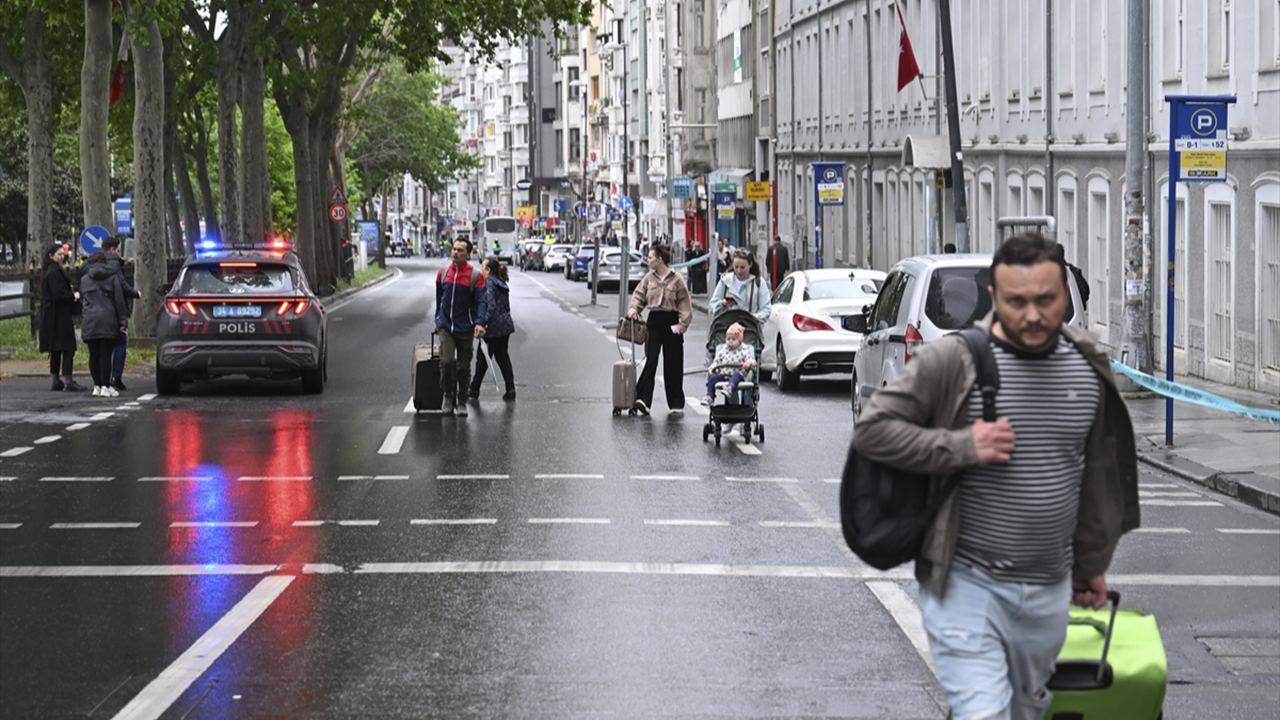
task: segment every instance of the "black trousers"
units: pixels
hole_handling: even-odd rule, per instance
[[[659,353],[662,357],[667,406],[672,409],[684,409],[685,397],[683,389],[683,335],[672,332],[671,327],[679,322],[678,312],[669,310],[651,310],[647,319],[648,339],[645,365],[637,384],[637,398],[652,408]]]
[[[110,384],[114,348],[116,343],[116,339],[92,339],[86,341],[89,353],[89,367],[94,386],[106,386]]]
[[[50,374],[56,376],[60,374],[68,378],[72,376],[75,351],[50,351]]]
[[[498,337],[485,337],[483,341],[503,377],[506,391],[511,393],[515,388],[512,366],[509,353],[509,345],[510,335]],[[483,351],[476,353],[476,370],[472,384],[473,396],[475,396],[483,383],[485,376],[488,371],[488,363]]]

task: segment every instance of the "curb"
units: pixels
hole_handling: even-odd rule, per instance
[[[1165,472],[1192,482],[1273,514],[1280,515],[1280,492],[1264,487],[1276,481],[1251,472],[1231,473],[1220,472],[1208,467],[1186,459],[1166,450],[1158,450],[1151,452],[1139,452],[1138,457],[1140,461]],[[1139,437],[1140,442],[1146,439]]]
[[[399,268],[388,268],[387,272],[380,276],[360,286],[346,289],[327,298],[322,299],[322,303],[326,308],[335,303],[350,297],[366,289],[370,289],[399,276],[403,274]]]

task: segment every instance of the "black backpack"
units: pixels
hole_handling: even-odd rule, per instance
[[[958,486],[959,473],[945,481],[934,498],[928,499],[929,475],[905,472],[868,459],[858,454],[851,443],[841,482],[840,503],[842,531],[849,546],[860,559],[877,569],[887,570],[912,560],[919,554],[925,532],[942,504]],[[987,335],[977,328],[968,328],[958,333],[967,341],[976,366],[976,384],[982,394],[984,422],[996,421],[995,400],[999,385],[999,374]]]

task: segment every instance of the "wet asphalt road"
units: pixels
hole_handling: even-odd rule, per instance
[[[130,390],[114,401],[47,391],[44,380],[13,379],[0,386],[0,704],[3,717],[576,717],[621,716],[941,718],[940,688],[919,649],[910,572],[876,573],[857,562],[839,541],[836,479],[850,438],[847,377],[806,380],[798,394],[765,390],[760,409],[766,443],[703,443],[699,374],[684,378],[690,405],[683,417],[667,415],[661,383],[649,419],[610,416],[610,367],[619,353],[605,324],[616,319],[616,294],[586,308],[590,290],[554,274],[512,274],[517,402],[505,404],[491,378],[468,419],[408,414],[410,349],[430,333],[433,261],[401,260],[398,278],[336,304],[330,315],[330,382],[323,396],[301,395],[299,384],[227,380],[188,386],[177,397],[157,398],[150,378],[129,378]],[[1144,469],[1144,531],[1124,539],[1111,572],[1128,608],[1156,613],[1169,657],[1171,682],[1165,717],[1276,718],[1280,669],[1263,655],[1211,655],[1212,637],[1275,642],[1280,636],[1280,527],[1277,518]],[[705,319],[697,314],[684,365],[699,364]]]

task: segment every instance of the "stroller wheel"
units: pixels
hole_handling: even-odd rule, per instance
[[[616,417],[620,416],[622,410],[615,408],[612,411],[613,416]]]
[[[710,423],[704,425],[702,433],[702,439],[704,443],[708,440],[712,430],[712,427]]]
[[[756,429],[756,434],[760,442],[764,442],[765,438],[765,433],[763,425],[757,424]]]

